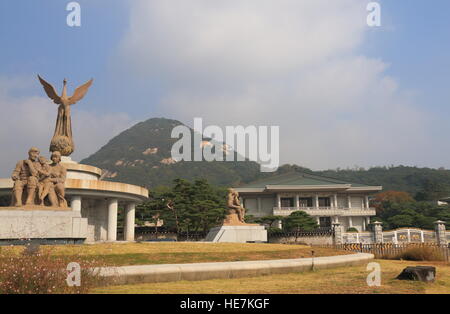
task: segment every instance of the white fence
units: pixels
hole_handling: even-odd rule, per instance
[[[425,230],[414,228],[403,228],[394,230],[387,231],[383,231],[382,234],[383,243],[401,244],[412,243],[437,243],[437,238],[436,231],[430,230]],[[374,232],[368,232],[356,233],[344,232],[342,235],[342,243],[349,243],[347,244],[355,243],[370,244],[375,243],[375,236]],[[448,241],[450,242],[450,232],[446,232],[446,236]]]

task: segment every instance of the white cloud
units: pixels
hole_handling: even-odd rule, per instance
[[[362,34],[365,27],[364,7],[354,0],[329,1],[325,0],[283,0],[275,2],[271,0],[253,0],[245,1],[237,0],[221,1],[199,0],[190,1],[176,0],[159,0],[151,1],[140,0],[132,2],[132,12],[129,31],[123,42],[122,51],[127,57],[134,56],[128,60],[136,71],[146,74],[152,73],[163,75],[163,79],[175,80],[198,77],[210,80],[228,78],[239,79],[272,78],[276,74],[296,73],[299,69],[319,63],[324,59],[349,51],[362,40]],[[359,19],[353,18],[360,15]]]
[[[204,117],[205,123],[223,125],[249,124],[279,125],[281,134],[281,158],[283,162],[293,162],[313,168],[330,168],[357,165],[364,166],[398,163],[423,164],[425,154],[417,150],[418,145],[425,151],[433,146],[426,131],[431,118],[416,108],[411,98],[395,79],[386,75],[387,64],[383,61],[366,57],[359,53],[368,29],[366,22],[366,2],[358,0],[331,1],[327,0],[234,0],[222,1],[200,0],[191,1],[175,0],[133,0],[129,31],[121,43],[119,57],[116,61],[131,74],[145,80],[159,80],[165,89],[159,109],[162,114],[190,123],[193,117]]]
[[[47,98],[38,96],[20,96],[15,95],[16,90],[22,92],[34,84],[39,84],[34,78],[28,77],[0,77],[0,106],[1,110],[0,121],[0,141],[2,148],[0,163],[0,177],[8,177],[18,160],[27,158],[27,151],[32,145],[41,149],[41,154],[48,155],[48,148],[53,134],[57,111],[57,106]],[[93,153],[114,136],[131,125],[133,121],[125,114],[117,114],[97,115],[90,112],[77,110],[75,104],[72,111],[73,117],[73,125],[76,150],[71,159],[79,160]]]

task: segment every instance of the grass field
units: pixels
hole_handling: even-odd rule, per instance
[[[171,243],[125,243],[82,245],[42,246],[41,250],[50,250],[52,255],[59,256],[64,255],[76,262],[79,258],[88,259],[94,259],[99,261],[106,265],[115,266],[131,265],[162,264],[238,261],[261,260],[284,259],[311,257],[311,248],[307,246],[295,245],[273,244],[248,244],[214,243],[191,243],[187,242]],[[351,253],[324,248],[314,248],[314,254],[316,257],[349,254]],[[0,252],[7,252],[15,254],[19,254],[25,248],[21,247],[2,247]]]
[[[450,294],[450,265],[442,262],[417,262],[397,261],[375,260],[381,265],[382,277],[382,287],[367,287],[366,278],[369,273],[366,269],[366,265],[350,267],[345,267],[309,272],[255,277],[249,278],[210,280],[194,282],[185,281],[166,283],[157,283],[121,286],[115,286],[95,289],[93,293],[115,293],[164,294],[280,294],[303,294],[307,293],[318,294],[339,294],[343,293],[356,294],[415,294],[438,293]],[[427,284],[419,282],[403,281],[394,279],[405,267],[415,265],[432,265],[437,267],[437,279],[435,283]]]
[[[94,289],[93,293],[132,293],[171,294],[184,293],[203,294],[207,293],[218,294],[224,293],[257,294],[339,293],[363,294],[367,293],[378,294],[383,293],[406,294],[439,293],[450,293],[450,264],[442,262],[417,262],[378,260],[382,268],[382,287],[367,287],[366,278],[369,273],[366,269],[366,265],[313,271],[309,272],[231,279],[222,279],[193,282],[183,281],[177,282],[103,287]],[[307,246],[295,245],[271,244],[185,243],[166,243],[124,243],[83,245],[41,246],[40,250],[48,251],[54,256],[63,256],[73,261],[88,259],[101,261],[103,265],[118,265],[163,264],[209,262],[284,259],[311,257],[311,248]],[[417,282],[398,281],[394,278],[406,267],[415,265],[433,265],[437,267],[437,279],[435,283],[429,284]],[[315,257],[348,254],[353,253],[321,248],[314,248]],[[25,247],[0,247],[0,257],[12,254],[19,256]]]

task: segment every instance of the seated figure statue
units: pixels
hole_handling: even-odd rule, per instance
[[[67,202],[65,198],[65,190],[66,172],[67,174],[66,168],[61,164],[61,153],[55,150],[51,155],[52,162],[50,165],[50,180],[52,184],[49,194],[49,198],[51,205],[56,207],[67,208],[68,206]]]
[[[65,189],[66,171],[65,167],[60,164],[61,160],[61,152],[56,151],[51,154],[52,163],[49,165],[44,157],[40,158],[40,164],[36,167],[35,172],[37,172],[39,177],[39,196],[40,204],[44,206],[44,201],[47,196],[51,207],[67,208],[67,202],[65,199]]]
[[[39,168],[39,163],[37,159],[39,155],[39,149],[34,147],[29,150],[28,155],[29,156],[27,160],[22,160],[18,162],[13,172],[11,177],[14,182],[12,202],[12,206],[19,207],[23,205],[23,198],[25,198],[25,205],[36,205],[36,194],[38,186],[38,172],[34,169]],[[23,194],[25,188],[26,190],[26,195]]]
[[[239,199],[239,193],[235,190],[231,188],[229,189],[228,190],[228,194],[227,205],[230,210],[225,220],[225,224],[245,224],[244,218],[245,216],[245,209],[241,204],[240,200]]]

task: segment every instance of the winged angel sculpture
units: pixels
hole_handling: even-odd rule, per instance
[[[49,98],[52,99],[55,104],[59,105],[58,112],[54,134],[50,146],[50,151],[52,152],[59,151],[62,156],[70,156],[74,150],[74,145],[72,133],[71,116],[70,106],[81,100],[85,96],[93,81],[92,79],[77,88],[71,97],[67,97],[67,80],[64,78],[63,84],[63,88],[61,96],[58,95],[54,87],[38,75],[39,80]]]

